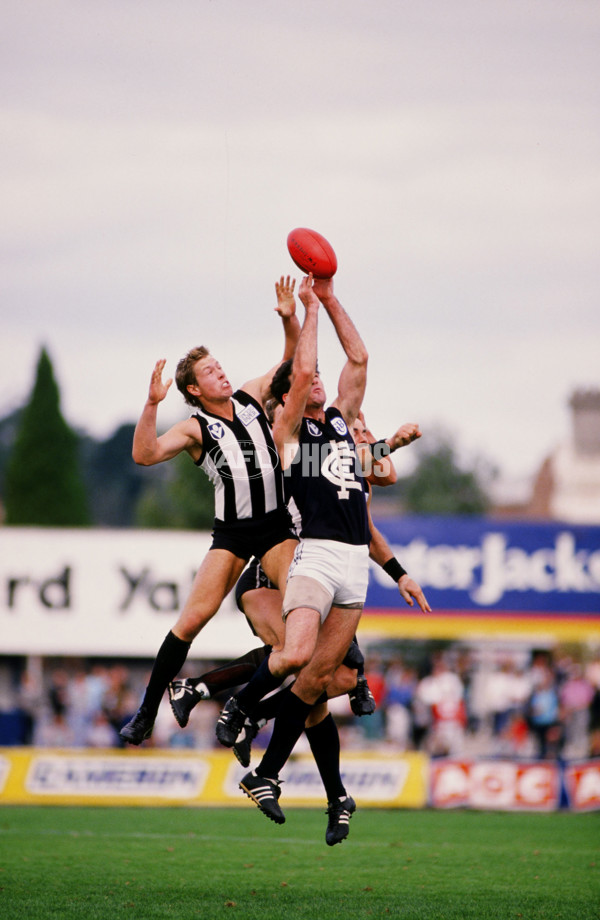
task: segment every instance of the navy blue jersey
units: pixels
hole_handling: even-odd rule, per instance
[[[287,499],[293,499],[301,515],[301,538],[329,539],[356,545],[368,544],[370,540],[366,501],[366,479],[361,474],[353,439],[338,408],[330,407],[325,412],[325,423],[304,417],[300,431],[298,449],[291,464],[283,473]]]
[[[231,421],[199,408],[194,415],[201,428],[203,448],[197,463],[206,473],[215,486],[215,520],[229,524],[241,520],[258,519],[284,506],[283,486],[281,465],[266,416],[261,406],[253,397],[241,390],[237,390],[233,395],[234,417]]]

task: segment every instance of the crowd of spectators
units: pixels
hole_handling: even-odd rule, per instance
[[[378,729],[378,739],[402,750],[424,750],[433,756],[459,756],[469,753],[480,755],[548,759],[600,756],[600,656],[584,664],[577,658],[567,654],[555,658],[547,652],[533,653],[526,665],[509,656],[501,657],[493,663],[477,663],[471,655],[454,651],[432,655],[423,674],[399,658],[387,663],[379,659],[369,660],[367,671],[369,682],[378,681],[381,718]],[[346,726],[349,741],[358,726],[353,722]],[[355,743],[362,743],[358,734]]]
[[[371,717],[353,717],[347,696],[330,703],[339,725],[343,744],[351,749],[382,748],[395,751],[422,750],[433,756],[492,756],[518,758],[571,759],[600,756],[600,655],[585,661],[576,655],[535,652],[524,663],[522,655],[489,656],[485,660],[473,653],[451,649],[433,653],[416,662],[397,655],[371,655],[367,660],[366,674],[378,707]],[[83,666],[67,662],[59,667],[23,671],[11,691],[0,703],[0,744],[29,744],[41,747],[114,748],[123,746],[118,731],[137,709],[147,674],[138,668],[118,663]],[[178,729],[165,697],[149,744],[159,747],[213,748],[215,743],[214,727],[223,699],[205,701],[195,708],[187,730]],[[204,666],[196,664],[190,673],[200,673]],[[256,741],[266,743],[268,730]]]

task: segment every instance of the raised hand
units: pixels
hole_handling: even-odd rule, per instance
[[[408,445],[422,436],[419,425],[415,423],[405,423],[389,438],[387,439],[392,451]]]
[[[285,277],[281,276],[280,280],[275,283],[275,287],[277,299],[277,305],[274,310],[283,318],[292,317],[295,313],[296,307],[294,295],[295,283],[295,279],[291,279],[290,276]]]
[[[299,289],[299,296],[305,308],[312,304],[318,307],[319,305],[319,301],[314,290],[314,280],[311,272],[302,279]]]
[[[148,398],[149,402],[156,404],[164,400],[171,385],[174,379],[170,378],[165,382],[162,381],[162,373],[166,363],[166,359],[159,359],[156,363],[152,373],[149,389]]]

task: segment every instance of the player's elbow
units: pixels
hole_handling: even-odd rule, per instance
[[[307,362],[304,364],[300,361],[298,365],[294,364],[292,382],[298,390],[309,390],[312,385],[315,375],[315,365],[311,362]]]
[[[132,458],[134,462],[138,465],[143,466],[151,466],[155,462],[151,456],[148,453],[134,445],[132,452]]]
[[[366,371],[368,362],[368,351],[362,342],[356,344],[356,346],[350,358],[352,363],[356,369]]]
[[[370,480],[372,483],[381,487],[394,485],[397,481],[397,472],[395,467],[391,466],[379,475],[374,471],[375,474],[373,480]]]

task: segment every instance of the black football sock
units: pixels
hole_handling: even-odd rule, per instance
[[[197,678],[192,679],[193,683],[204,683],[211,696],[221,691],[245,684],[250,680],[261,663],[271,651],[271,646],[262,646],[251,651],[229,663],[204,674]]]
[[[179,672],[185,662],[191,644],[180,639],[170,631],[167,635],[157,654],[143,700],[142,705],[151,716],[155,717],[164,693],[169,683]]]
[[[241,709],[245,712],[249,714],[255,709],[260,700],[273,690],[280,686],[284,679],[283,677],[278,677],[272,674],[268,665],[270,656],[264,659],[246,686],[236,694],[237,701]]]
[[[304,729],[306,719],[312,708],[312,704],[307,704],[291,691],[282,704],[281,708],[275,720],[273,732],[266,751],[259,765],[256,769],[256,774],[266,778],[277,779],[280,771],[287,761]]]
[[[256,706],[251,707],[247,714],[256,721],[262,720],[269,721],[277,716],[286,697],[291,691],[292,686],[296,682],[294,677],[289,683],[281,686],[261,700]],[[325,691],[314,705],[327,702],[328,697]]]
[[[324,785],[328,801],[333,801],[347,795],[340,774],[340,741],[337,726],[330,712],[321,722],[305,730],[315,762]]]
[[[251,713],[248,713],[255,721],[264,720],[268,722],[276,717],[280,710],[283,702],[290,691],[290,685],[278,687],[275,691],[268,695],[252,708]]]

